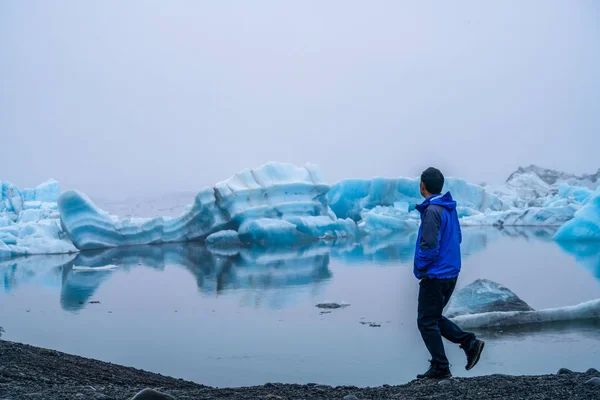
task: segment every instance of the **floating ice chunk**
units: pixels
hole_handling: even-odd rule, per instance
[[[350,306],[350,304],[346,302],[338,302],[340,303],[327,301],[326,302],[320,303],[316,305],[317,308],[326,309],[333,309],[344,308]]]
[[[478,279],[467,286],[454,295],[446,312],[446,316],[450,318],[465,314],[472,314],[499,311],[532,311],[533,309],[513,292],[500,284],[486,279]]]
[[[596,299],[573,306],[564,307],[532,311],[492,312],[457,316],[451,319],[463,329],[490,328],[542,323],[561,322],[581,320],[600,320],[600,299]]]
[[[576,212],[573,219],[561,226],[554,237],[556,241],[579,240],[600,240],[600,186],[588,199],[583,207]]]

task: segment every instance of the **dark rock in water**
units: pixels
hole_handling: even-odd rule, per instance
[[[573,371],[570,370],[566,368],[562,368],[558,370],[557,375],[560,375],[573,374]]]
[[[155,390],[148,388],[146,388],[141,391],[132,398],[132,400],[175,400],[175,398],[167,394],[159,392]]]
[[[587,374],[596,374],[600,373],[597,369],[593,368],[591,368],[586,371]]]
[[[336,309],[345,307],[349,306],[349,304],[341,303],[343,304],[335,303],[320,303],[316,305],[317,308],[326,309]]]
[[[600,378],[596,377],[594,377],[584,383],[587,385],[598,387],[600,387]]]
[[[376,323],[373,323],[369,324],[369,327],[381,327],[381,325]]]
[[[498,311],[534,311],[529,305],[510,290],[498,283],[488,280],[482,279],[478,279],[461,290],[454,295],[446,312],[446,316],[450,318],[466,314],[473,314]]]
[[[100,304],[100,301],[90,301],[89,304]]]

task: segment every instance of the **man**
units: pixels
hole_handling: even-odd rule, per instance
[[[448,360],[445,353],[442,336],[453,343],[460,344],[467,357],[466,369],[470,370],[478,363],[485,342],[477,339],[474,334],[462,331],[459,327],[442,315],[443,310],[453,293],[461,267],[460,245],[462,238],[455,202],[449,192],[441,194],[444,183],[444,177],[438,169],[430,167],[421,174],[420,191],[425,201],[416,207],[422,217],[417,239],[414,266],[414,275],[421,280],[418,301],[418,327],[424,342],[432,357],[429,370],[423,374],[418,375],[417,378],[447,379],[451,377]]]

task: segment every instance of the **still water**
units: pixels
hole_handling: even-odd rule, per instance
[[[239,386],[277,382],[344,384],[364,386],[405,383],[427,368],[428,357],[415,324],[418,286],[412,272],[414,233],[358,244],[319,244],[302,248],[271,250],[246,249],[238,253],[215,253],[198,244],[136,247],[70,255],[30,257],[0,262],[0,324],[6,331],[2,338],[179,377],[214,386]],[[600,245],[577,243],[563,249],[551,240],[551,230],[508,230],[464,228],[463,267],[457,290],[482,277],[504,284],[536,309],[571,305],[600,297]],[[454,375],[553,373],[561,367],[579,370],[600,366],[600,326],[580,324],[575,326],[479,332],[488,343],[480,364],[468,374],[464,369],[464,353],[454,345],[446,344]],[[323,315],[314,305],[324,301],[348,302],[352,305]],[[115,270],[89,272],[73,270],[73,266],[99,267],[111,264],[117,266]],[[373,322],[381,327],[371,327],[360,322]]]

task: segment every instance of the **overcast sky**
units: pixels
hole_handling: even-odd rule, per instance
[[[0,6],[0,179],[31,187],[52,176],[66,188],[77,188],[92,195],[133,195],[200,189],[247,167],[254,167],[271,160],[319,164],[329,183],[345,177],[416,176],[428,165],[440,166],[446,174],[478,182],[501,183],[518,165],[535,164],[577,173],[597,171],[600,161],[600,1],[464,1],[442,2],[356,1],[113,1],[83,2],[1,0]]]

